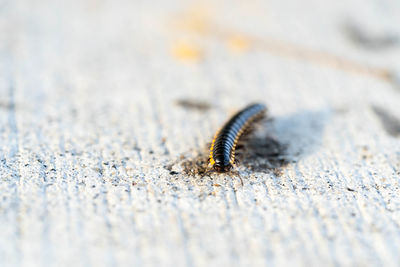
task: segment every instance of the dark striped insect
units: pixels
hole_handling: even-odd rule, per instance
[[[267,109],[264,104],[252,104],[237,113],[216,133],[211,145],[210,150],[209,162],[213,170],[221,173],[230,171],[234,165],[235,161],[235,150],[237,142],[243,133],[256,121],[260,119],[264,116]]]

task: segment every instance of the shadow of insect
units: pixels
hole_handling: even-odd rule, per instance
[[[234,170],[223,175],[242,179],[239,173],[260,173],[271,174],[277,176],[283,175],[285,167],[314,152],[320,145],[325,125],[329,120],[331,113],[328,109],[320,111],[302,111],[286,116],[273,119],[265,119],[261,121],[252,129],[245,136],[241,137],[235,151],[237,160]],[[182,169],[182,174],[193,177],[202,177],[209,176],[213,177],[218,174],[210,171],[208,164],[209,148],[208,144],[191,157],[181,156],[180,160],[169,166],[179,163]]]

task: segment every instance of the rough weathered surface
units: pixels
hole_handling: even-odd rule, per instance
[[[293,0],[193,3],[174,1],[26,1],[0,1],[0,266],[361,266],[395,266],[400,262],[400,144],[399,140],[400,90],[393,81],[399,66],[400,6],[398,1],[297,1]],[[245,185],[234,175],[200,176],[207,153],[205,148],[218,128],[234,112],[254,100],[268,105],[271,120],[263,122],[245,147],[238,168]]]

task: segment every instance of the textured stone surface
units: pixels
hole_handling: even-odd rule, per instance
[[[400,6],[398,1],[247,1],[194,3],[175,1],[0,1],[0,266],[308,266],[394,266],[400,262],[400,197],[399,86],[392,81],[400,62]],[[269,108],[270,120],[263,122],[245,145],[238,168],[245,185],[234,175],[215,175],[203,177],[195,174],[207,158],[205,148],[218,128],[234,112],[251,102],[264,102]]]

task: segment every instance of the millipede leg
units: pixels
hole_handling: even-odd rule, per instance
[[[243,180],[239,172],[237,171],[231,171],[230,173],[234,176],[239,178],[241,182],[242,187],[244,185]]]

